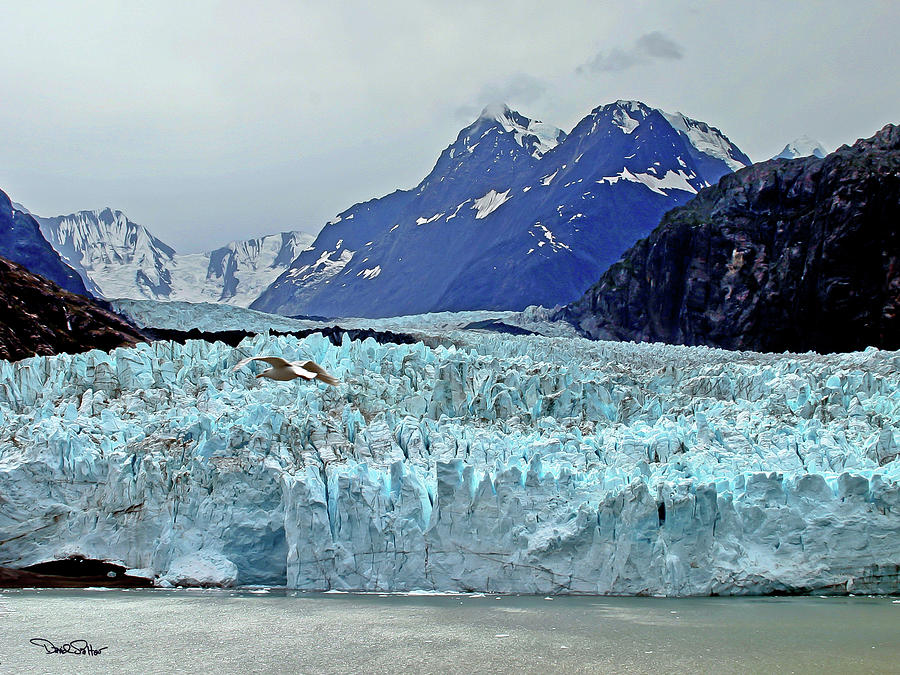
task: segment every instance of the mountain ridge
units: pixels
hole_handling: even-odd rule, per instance
[[[680,115],[671,115],[635,101],[619,101],[596,108],[567,134],[502,106],[485,109],[439,156],[433,168],[416,187],[352,206],[327,223],[313,243],[250,307],[274,313],[372,317],[470,309],[520,309],[533,304],[551,306],[577,298],[632,242],[651,231],[663,213],[737,166],[751,160],[714,127]],[[527,130],[540,130],[545,141],[537,153]]]

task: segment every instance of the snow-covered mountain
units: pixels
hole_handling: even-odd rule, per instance
[[[254,309],[285,314],[376,317],[449,310],[482,309],[519,309],[535,304],[550,306],[574,300],[636,240],[648,234],[666,211],[681,204],[726,173],[750,164],[750,160],[717,129],[679,114],[669,114],[635,101],[619,101],[596,108],[568,134],[502,106],[488,108],[440,155],[432,172],[415,188],[352,206],[326,225],[313,244],[251,305]]]
[[[801,157],[814,156],[818,158],[823,158],[828,153],[822,145],[817,141],[808,136],[804,135],[790,143],[786,144],[784,148],[779,154],[775,155],[772,159],[793,159]]]
[[[243,241],[235,241],[213,251],[195,254],[180,254],[156,237],[145,227],[133,222],[122,211],[108,209],[87,211],[49,218],[36,217],[46,238],[65,260],[78,271],[91,291],[108,298],[139,298],[204,302],[219,302],[247,306],[268,286],[313,239],[312,235],[300,232],[285,232]]]
[[[107,208],[102,210],[86,211],[50,218],[36,217],[46,238],[67,262],[77,270],[92,291],[108,298],[123,297],[143,297],[157,299],[169,297],[172,292],[172,278],[171,271],[175,250],[151,234],[146,228],[131,221],[120,211]]]

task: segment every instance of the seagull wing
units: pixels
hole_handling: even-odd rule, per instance
[[[311,377],[314,377],[330,385],[336,385],[339,381],[338,379],[331,375],[321,366],[313,361],[309,360],[295,365],[304,370],[315,374]]]
[[[256,356],[244,358],[234,366],[233,370],[238,370],[250,362],[256,360],[264,361],[274,367],[283,367],[292,365],[291,363],[280,357],[274,356]]]
[[[296,363],[292,363],[289,367],[292,372],[298,377],[308,380],[316,379],[317,374],[306,369],[301,365]]]

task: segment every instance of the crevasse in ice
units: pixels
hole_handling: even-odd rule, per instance
[[[73,554],[122,562],[162,584],[271,584],[303,589],[412,590],[693,595],[794,591],[900,591],[900,433],[900,354],[873,350],[845,355],[780,355],[730,352],[711,349],[456,332],[453,346],[381,345],[370,339],[333,346],[319,335],[247,338],[237,349],[202,341],[145,343],[134,348],[0,363],[0,565],[18,567]],[[230,371],[240,358],[257,353],[316,360],[343,381],[339,386],[253,379],[256,366]]]

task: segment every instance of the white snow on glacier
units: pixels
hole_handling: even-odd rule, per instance
[[[110,301],[116,312],[125,315],[141,328],[146,327],[188,331],[194,328],[206,332],[233,330],[245,330],[251,332],[263,332],[267,330],[285,332],[308,329],[320,325],[319,322],[293,319],[288,317],[260,312],[246,308],[212,303],[197,303],[177,301],[163,302],[149,300],[118,299]]]
[[[517,337],[456,331],[451,346],[381,345],[370,339],[333,345],[318,335],[307,337],[257,335],[233,349],[222,344],[156,342],[127,349],[0,362],[0,565],[19,567],[73,554],[122,562],[163,584],[272,584],[304,589],[413,590],[680,595],[784,592],[900,591],[900,434],[900,353],[873,350],[845,355],[780,355],[536,336]],[[316,360],[342,380],[339,387],[255,380],[253,370],[230,371],[241,357],[264,353]]]

